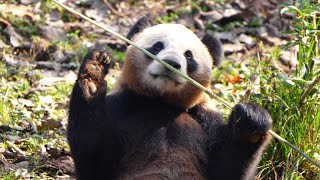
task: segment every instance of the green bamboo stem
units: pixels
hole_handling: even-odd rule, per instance
[[[135,43],[131,41],[125,37],[116,32],[115,32],[99,23],[76,11],[73,9],[55,0],[51,0],[53,2],[61,7],[78,16],[90,22],[106,31],[120,39],[133,46],[138,49],[151,58],[157,61],[161,64],[175,73],[181,76],[189,82],[195,86],[199,88],[209,95],[210,97],[215,99],[229,108],[232,109],[232,106],[227,102],[218,96],[213,93],[210,89],[206,88],[199,83],[194,80],[187,75],[179,71],[167,63],[159,59],[159,58],[148,51],[142,48]],[[274,131],[270,130],[267,132],[280,141],[286,144],[314,164],[319,168],[320,168],[320,164],[308,156],[296,147],[274,132]]]

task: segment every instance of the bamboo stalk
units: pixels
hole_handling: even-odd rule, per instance
[[[106,31],[120,39],[133,46],[138,49],[151,58],[157,61],[161,64],[175,73],[181,76],[189,82],[195,86],[199,88],[209,95],[210,97],[215,99],[229,108],[232,109],[232,106],[227,102],[218,96],[213,93],[210,89],[206,88],[199,83],[194,80],[187,75],[177,70],[173,67],[167,63],[161,60],[156,56],[144,49],[137,45],[137,44],[133,42],[116,32],[115,32],[99,23],[76,11],[69,7],[55,0],[51,0],[53,2],[61,7],[78,16],[90,22]],[[320,163],[317,162],[311,158],[292,144],[271,130],[267,132],[272,135],[275,138],[284,143],[300,154],[319,168],[320,168]]]

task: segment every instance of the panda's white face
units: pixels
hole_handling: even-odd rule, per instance
[[[133,40],[136,44],[152,53],[162,60],[199,82],[207,81],[210,80],[212,64],[212,58],[206,47],[195,34],[184,26],[179,24],[158,24],[160,25],[153,26],[144,30],[133,38]],[[161,93],[168,93],[181,92],[181,89],[185,87],[188,82],[183,78],[167,69],[158,62],[148,57],[138,50],[130,46],[127,55],[134,60],[133,64],[137,68],[136,75],[143,85],[147,86]]]

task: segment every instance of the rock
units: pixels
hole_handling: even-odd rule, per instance
[[[262,40],[268,44],[273,45],[279,46],[284,45],[288,42],[286,41],[276,37],[269,36],[265,36],[261,38]]]
[[[241,11],[233,8],[232,7],[230,8],[225,9],[222,15],[224,18],[228,18],[229,17],[234,16],[241,13]]]
[[[13,27],[14,26],[8,26],[5,30],[5,32],[9,35],[10,43],[13,47],[17,47],[22,46],[23,42],[24,42],[24,38],[18,33],[17,33]]]
[[[21,105],[28,107],[34,107],[35,105],[31,100],[20,98],[18,98],[18,103]]]
[[[107,7],[105,3],[103,1],[105,0],[88,0],[92,2],[89,3],[91,4],[91,8],[93,9],[102,8],[106,8],[107,10]],[[85,0],[80,0],[83,1]]]
[[[27,67],[33,66],[29,63],[29,62],[21,60],[22,59],[17,59],[15,56],[11,55],[4,55],[3,58],[5,61],[7,63],[12,66]]]
[[[263,27],[259,27],[257,31],[257,36],[260,37],[264,37],[268,36],[268,32],[266,27],[262,26]]]
[[[93,2],[91,4],[91,9],[89,9],[85,11],[85,15],[94,19],[99,22],[105,19],[107,19],[106,15],[108,14],[109,10],[108,6],[102,1],[104,0],[93,0]]]
[[[92,3],[92,0],[79,0],[74,3],[80,6],[86,7],[90,7]]]
[[[76,72],[69,70],[71,71],[69,71],[65,74],[63,75],[65,76],[63,76],[66,82],[69,83],[75,83],[75,82],[77,79],[77,74],[74,73]]]
[[[28,5],[36,3],[38,0],[20,0],[21,4],[26,5]]]
[[[215,35],[219,40],[224,42],[235,43],[235,42],[237,35],[235,32],[231,31],[227,32],[223,32],[217,33]]]
[[[230,55],[230,54],[242,51],[245,51],[246,48],[244,44],[238,43],[236,44],[223,44],[223,47],[225,55]]]
[[[60,19],[60,14],[59,10],[55,9],[51,10],[51,11],[47,18],[49,21],[59,21]]]
[[[126,50],[126,44],[121,41],[122,40],[117,39],[110,37],[112,38],[104,39],[98,39],[95,45],[95,47],[99,48],[100,47],[104,48],[106,47],[110,47],[111,49],[115,49],[123,52],[124,51]]]
[[[23,168],[19,168],[17,169],[16,169],[14,173],[15,175],[15,177],[24,178],[26,178],[27,173],[28,175],[28,170]]]
[[[240,9],[244,10],[248,7],[247,6],[244,2],[243,0],[233,0],[235,1],[231,4],[238,6]]]
[[[21,162],[15,163],[14,166],[15,164],[15,169],[28,169],[29,167],[29,162],[27,161],[23,161]]]
[[[272,36],[276,37],[280,37],[281,34],[278,28],[270,24],[266,24],[265,26],[269,35]]]
[[[244,34],[242,34],[236,39],[240,42],[246,44],[247,47],[252,47],[255,43],[253,40],[253,38]]]
[[[36,62],[35,63],[35,68],[39,69],[56,70],[71,70],[69,69],[73,70],[77,68],[77,66],[76,65],[71,63],[67,64],[63,63],[64,64],[54,62],[44,61],[38,61]]]
[[[64,78],[62,77],[53,77],[52,74],[48,74],[47,75],[47,71],[45,71],[44,78],[42,78],[39,82],[39,86],[46,86],[48,87],[53,86],[57,83],[60,82],[64,82]],[[57,76],[57,74],[53,74],[53,75]]]
[[[290,73],[296,70],[296,69],[298,62],[297,58],[297,54],[296,50],[293,50],[289,51],[282,51],[280,56],[279,58],[279,62],[283,65],[282,68],[286,71],[284,72]]]
[[[85,15],[99,22],[101,22],[103,19],[103,14],[99,14],[101,13],[96,9],[89,9],[85,11]]]
[[[63,62],[67,59],[69,58],[64,54],[65,53],[61,50],[58,50],[53,53],[53,58],[55,62]]]
[[[47,26],[39,25],[40,35],[45,38],[51,41],[65,40],[66,38],[66,34],[64,30],[62,29],[64,28],[59,27]]]
[[[205,20],[209,20],[209,19],[213,21],[214,22],[221,20],[223,17],[223,15],[219,12],[215,10],[207,12],[200,12],[200,18]]]

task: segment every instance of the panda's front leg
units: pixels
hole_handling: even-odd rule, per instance
[[[92,49],[85,57],[79,71],[78,78],[74,86],[70,101],[69,112],[68,128],[67,132],[68,140],[73,158],[75,163],[77,179],[102,179],[99,177],[105,177],[112,176],[113,164],[115,158],[115,154],[113,151],[115,148],[110,121],[107,116],[107,111],[105,108],[106,91],[107,87],[104,78],[108,71],[111,58],[107,51],[98,49]]]
[[[226,128],[227,133],[230,134],[221,147],[220,151],[214,154],[211,154],[215,162],[211,160],[211,167],[214,166],[213,171],[211,171],[211,176],[214,179],[254,179],[255,174],[263,152],[271,137],[268,133],[272,126],[272,121],[271,117],[267,111],[256,104],[248,103],[244,103],[242,104],[237,104],[234,108],[229,118],[229,122]]]

